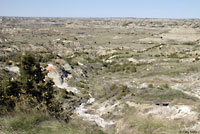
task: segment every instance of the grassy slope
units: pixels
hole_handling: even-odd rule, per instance
[[[57,121],[59,120],[54,119],[43,113],[25,114],[21,114],[23,113],[10,117],[12,116],[2,117],[0,119],[0,133],[11,134],[9,133],[20,134],[39,134],[37,133],[44,134],[88,134],[104,134],[104,132],[98,129],[94,128],[83,127],[76,125],[73,123],[66,123],[62,121]]]

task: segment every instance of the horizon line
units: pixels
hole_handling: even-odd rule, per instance
[[[200,18],[195,18],[197,17],[193,18],[185,18],[173,17],[175,18],[171,17],[173,18],[167,17],[129,17],[131,16],[123,17],[119,17],[121,16],[117,17],[116,16],[114,17],[93,17],[95,16],[89,17],[67,17],[61,16],[57,17],[53,16],[49,17],[51,16],[4,16],[0,15],[0,18],[4,17],[23,18],[65,18],[80,19],[96,19],[111,18],[120,18],[124,19],[122,18],[126,19],[124,18],[140,19],[200,19]]]

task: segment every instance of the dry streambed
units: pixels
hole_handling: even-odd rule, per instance
[[[98,114],[91,114],[87,113],[88,109],[87,110],[86,105],[90,105],[95,102],[95,98],[93,98],[91,97],[86,103],[82,103],[79,107],[76,108],[75,113],[81,117],[83,118],[83,120],[95,122],[97,125],[103,128],[106,128],[104,127],[112,125],[115,123],[112,121],[106,121]],[[49,64],[47,68],[48,72],[49,70],[48,77],[51,78],[52,78],[56,86],[59,88],[65,89],[72,92],[76,94],[79,94],[80,92],[77,88],[73,87],[69,87],[67,83],[63,78],[64,78],[63,75],[57,67],[51,64]]]

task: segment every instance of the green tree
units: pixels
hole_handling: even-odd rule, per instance
[[[61,104],[55,99],[54,94],[53,82],[50,78],[46,78],[47,71],[46,70],[41,68],[40,64],[33,54],[29,53],[25,53],[25,54],[21,56],[21,58],[19,62],[20,74],[16,79],[17,80],[12,80],[4,73],[2,77],[3,79],[0,80],[0,107],[3,106],[2,108],[6,110],[5,111],[9,110],[14,110],[15,107],[17,103],[19,103],[23,101],[27,101],[28,105],[32,108],[36,107],[40,108],[40,106],[45,107],[45,111],[46,110],[52,115],[59,117],[62,111]]]
[[[20,64],[20,75],[18,79],[20,81],[21,85],[21,89],[25,91],[27,94],[31,94],[32,96],[37,98],[38,102],[46,101],[47,105],[49,102],[53,97],[53,93],[54,89],[53,86],[53,82],[49,79],[45,79],[47,72],[41,68],[40,63],[34,57],[34,55],[29,54],[31,53],[26,53],[21,57]]]

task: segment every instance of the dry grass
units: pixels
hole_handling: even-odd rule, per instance
[[[82,124],[79,121],[79,125],[72,123],[66,123],[62,121],[57,120],[51,117],[46,114],[42,113],[26,114],[21,114],[23,113],[13,116],[1,117],[0,120],[0,133],[11,134],[11,133],[16,134],[67,134],[105,134],[102,130],[92,127],[88,127],[90,126],[86,124],[88,123]]]
[[[150,116],[142,116],[140,112],[139,114],[138,111],[134,108],[126,107],[127,109],[124,115],[124,119],[120,121],[118,121],[116,126],[119,127],[118,132],[118,134],[122,134],[120,133],[127,134],[164,134],[178,134],[181,128],[180,128],[179,124],[174,123],[176,122],[169,121],[165,121],[160,119],[156,119]]]

